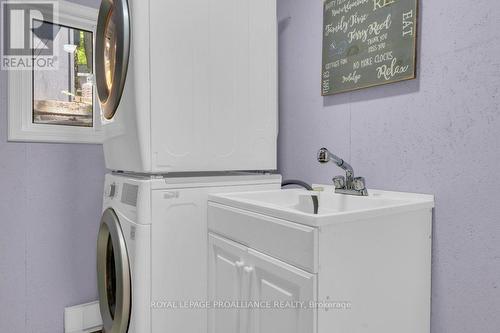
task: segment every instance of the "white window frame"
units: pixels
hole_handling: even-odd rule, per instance
[[[8,81],[7,87],[8,109],[8,140],[15,142],[73,143],[100,144],[103,142],[103,135],[101,121],[101,114],[99,101],[97,97],[97,91],[94,85],[93,123],[93,127],[82,127],[59,125],[38,124],[33,122],[33,91],[32,87],[33,83],[32,74],[32,70],[11,70],[7,71]],[[53,24],[58,24],[74,28],[93,32],[95,50],[95,37],[98,13],[97,9],[64,1],[60,1],[58,5],[58,9],[54,16]],[[94,54],[94,65],[95,63],[95,52]]]

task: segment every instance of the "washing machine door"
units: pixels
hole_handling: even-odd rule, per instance
[[[96,52],[95,56],[96,72],[96,84],[99,98],[104,118],[110,120],[114,117],[122,96],[125,84],[128,68],[130,49],[130,20],[128,0],[103,0],[99,12],[97,29],[96,34]]]
[[[130,267],[125,240],[122,231],[118,217],[112,209],[107,209],[102,216],[101,224],[98,237],[97,252],[97,263],[98,285],[100,308],[105,333],[126,333],[128,329],[131,315],[131,280]]]

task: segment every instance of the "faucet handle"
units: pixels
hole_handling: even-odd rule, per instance
[[[366,185],[365,178],[363,177],[358,177],[353,179],[353,189],[357,191],[362,191],[366,189]]]
[[[346,180],[344,176],[337,176],[332,179],[335,187],[335,189],[341,189],[345,188],[346,184]]]

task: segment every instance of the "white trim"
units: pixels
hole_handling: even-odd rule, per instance
[[[102,132],[100,108],[96,90],[94,88],[94,126],[90,128],[56,125],[33,124],[32,119],[32,71],[7,71],[8,82],[7,86],[8,110],[8,141],[21,142],[77,143],[102,144],[104,136]],[[98,13],[97,9],[64,1],[59,1],[58,5],[58,9],[53,23],[94,32],[94,42]]]
[[[64,313],[64,329],[65,333],[81,333],[94,332],[98,330],[102,329],[102,319],[100,313],[100,309],[99,302],[98,301],[71,307],[65,308]]]

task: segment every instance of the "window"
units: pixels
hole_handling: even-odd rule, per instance
[[[23,23],[11,19],[8,35],[13,36],[23,36],[28,31],[31,48],[28,56],[31,66],[28,70],[8,70],[8,95],[9,141],[75,143],[102,143],[103,135],[101,129],[101,114],[94,82],[94,58],[95,46],[94,39],[98,13],[97,9],[62,1],[56,1],[53,14],[45,15],[41,7],[36,9],[43,14],[29,18],[30,25],[27,30]],[[47,49],[51,50],[51,57],[47,56]]]
[[[33,78],[33,124],[44,124],[70,126],[93,127],[94,97],[93,70],[93,36],[92,32],[35,20],[35,25],[40,27],[44,30],[56,32],[48,35],[58,40],[51,42],[59,48],[58,70],[32,70]],[[36,58],[40,51],[34,39],[33,41],[33,62],[36,63]]]

